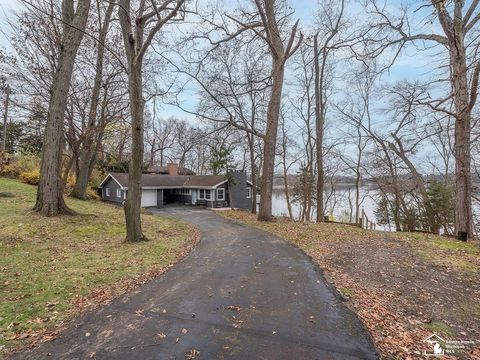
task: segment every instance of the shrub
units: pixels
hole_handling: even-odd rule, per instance
[[[38,171],[40,164],[40,158],[35,155],[24,154],[12,155],[7,154],[6,156],[0,156],[0,176],[12,178],[19,178],[21,173],[29,172]]]
[[[17,178],[22,171],[24,171],[22,169],[18,167],[16,163],[9,163],[11,164],[6,164],[0,165],[0,176],[2,176],[12,178]]]
[[[92,188],[89,187],[87,190],[87,195],[88,199],[95,200],[99,200],[101,199],[98,194],[96,190]]]
[[[40,167],[41,160],[39,156],[31,154],[17,154],[19,155],[15,155],[14,161],[21,170],[22,168],[22,172],[33,171],[31,170],[39,169]]]
[[[40,176],[40,174],[39,170],[31,170],[33,171],[21,172],[19,176],[21,181],[27,184],[34,185],[38,185]]]

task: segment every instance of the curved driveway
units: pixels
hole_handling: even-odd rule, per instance
[[[376,359],[377,355],[368,333],[354,314],[348,310],[326,284],[319,270],[302,251],[283,240],[257,229],[238,224],[223,218],[208,210],[184,207],[158,210],[158,213],[173,216],[193,223],[201,229],[203,238],[190,255],[163,275],[141,287],[136,291],[79,318],[55,340],[23,354],[18,354],[18,358],[38,359],[44,357],[51,359],[186,359]]]

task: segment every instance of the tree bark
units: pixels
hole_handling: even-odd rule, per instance
[[[323,79],[326,56],[324,54],[322,66],[320,69],[318,51],[318,32],[314,38],[314,61],[315,83],[315,107],[316,129],[316,151],[317,173],[316,191],[317,195],[317,209],[316,220],[318,223],[324,221],[324,208],[323,204],[324,200],[323,196],[324,190],[324,175],[323,152],[324,122],[323,90]]]
[[[452,81],[454,93],[454,102],[456,115],[454,152],[455,160],[455,174],[456,178],[455,185],[455,226],[458,238],[462,238],[465,233],[468,238],[473,238],[472,207],[471,150],[471,111],[469,107],[469,97],[466,58],[463,34],[459,31],[455,37],[453,46],[450,47],[450,53],[452,77]]]
[[[7,130],[8,112],[9,104],[10,88],[7,84],[5,91],[4,113],[3,126],[2,148],[2,152],[5,157],[6,155],[6,150]]]
[[[250,156],[251,173],[252,179],[252,189],[251,198],[252,196],[251,212],[252,214],[256,214],[257,210],[256,198],[257,190],[257,176],[255,156],[254,143],[255,139],[253,134],[246,133],[247,136]]]
[[[64,144],[64,117],[67,105],[68,93],[76,55],[84,34],[90,6],[90,0],[78,0],[76,13],[74,10],[74,2],[69,0],[63,0],[63,11],[64,27],[57,67],[53,79],[42,152],[40,176],[36,202],[34,210],[45,216],[56,216],[60,214],[74,214],[64,202],[63,193],[64,188],[62,184],[61,174],[62,170],[62,156]]]
[[[127,197],[124,208],[127,231],[126,240],[132,242],[142,241],[146,239],[142,232],[141,219],[141,199],[142,195],[141,184],[144,150],[144,144],[143,140],[144,134],[144,105],[143,92],[142,69],[141,64],[132,61],[129,67],[129,83],[128,81],[131,114],[132,142],[131,157],[129,167],[128,190]]]
[[[261,180],[261,191],[260,206],[258,216],[258,220],[263,221],[268,221],[272,220],[272,195],[276,149],[276,143],[278,124],[284,76],[284,61],[274,60],[272,82],[272,91],[267,110],[267,123],[264,141],[264,151],[263,172]]]

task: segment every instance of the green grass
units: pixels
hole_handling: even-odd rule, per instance
[[[460,241],[455,239],[427,234],[413,233],[400,233],[395,235],[409,239],[415,252],[421,256],[425,260],[452,268],[458,270],[472,272],[478,272],[480,264],[480,247],[472,243]]]
[[[451,327],[442,322],[434,322],[430,323],[421,325],[426,329],[430,331],[432,333],[445,336],[453,336],[454,332]]]
[[[44,329],[52,329],[62,321],[76,314],[77,309],[71,301],[81,296],[91,295],[94,289],[108,289],[112,296],[120,294],[124,285],[142,274],[159,270],[179,259],[196,238],[197,232],[192,226],[170,218],[143,214],[142,220],[144,233],[151,241],[134,244],[124,243],[125,233],[123,212],[121,208],[95,201],[85,202],[67,198],[67,204],[77,212],[79,216],[63,216],[55,218],[45,218],[31,211],[34,203],[36,188],[10,179],[0,178],[0,192],[9,192],[16,195],[12,198],[0,198],[0,348],[12,348],[21,346],[21,341],[14,339],[19,334],[30,333]]]

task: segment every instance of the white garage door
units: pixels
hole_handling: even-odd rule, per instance
[[[156,193],[157,195],[157,190],[143,190],[142,193],[141,206],[144,207],[157,206],[157,198]]]

